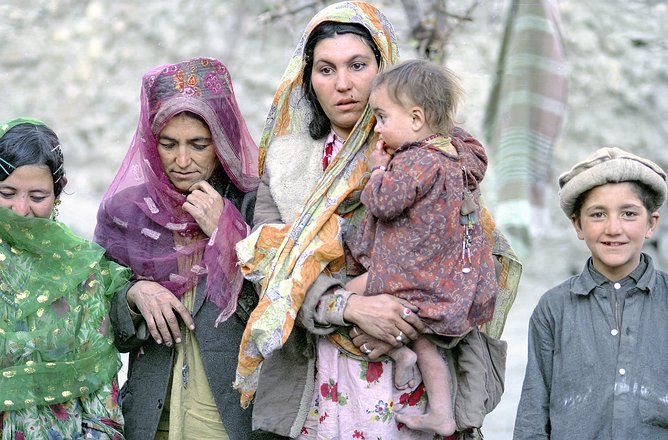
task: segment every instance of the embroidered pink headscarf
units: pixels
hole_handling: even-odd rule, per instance
[[[106,249],[109,257],[131,268],[138,278],[157,281],[179,297],[197,284],[199,276],[207,274],[205,298],[215,303],[222,310],[216,322],[225,321],[234,311],[243,279],[236,265],[234,244],[247,235],[248,228],[238,208],[244,193],[255,190],[258,184],[258,149],[249,133],[236,101],[229,72],[220,61],[210,58],[197,58],[175,64],[157,67],[143,76],[141,92],[141,107],[138,125],[123,163],[103,199],[99,210],[94,239]],[[165,174],[158,152],[157,136],[171,118],[185,111],[195,113],[204,119],[210,130],[221,167],[209,182],[225,198],[225,207],[216,231],[207,238],[189,213],[181,208],[187,196],[179,192]],[[184,238],[175,241],[175,236]]]

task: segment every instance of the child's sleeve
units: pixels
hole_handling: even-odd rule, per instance
[[[552,364],[554,349],[554,337],[552,327],[549,322],[547,310],[544,303],[539,303],[532,316],[529,324],[528,341],[528,359],[522,391],[518,408],[514,432],[514,439],[549,439],[551,431],[550,418],[550,398],[552,378]]]
[[[398,154],[391,161],[387,170],[383,172],[373,174],[362,192],[361,201],[374,216],[383,221],[388,221],[400,215],[408,208],[412,206],[430,190],[437,167],[434,161],[425,160],[426,154],[419,149],[412,149]]]

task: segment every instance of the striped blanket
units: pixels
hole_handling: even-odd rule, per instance
[[[556,0],[512,0],[500,49],[496,76],[486,110],[484,126],[489,152],[495,168],[497,206],[495,210],[497,226],[521,242],[513,241],[515,249],[530,246],[530,237],[541,232],[538,227],[546,224],[545,189],[552,184],[552,158],[555,142],[561,128],[566,108],[568,69],[560,31],[560,19]]]

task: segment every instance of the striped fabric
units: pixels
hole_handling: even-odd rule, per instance
[[[523,243],[513,243],[517,247],[530,246],[530,235],[540,232],[537,227],[544,224],[543,218],[546,214],[544,192],[547,185],[551,184],[553,148],[561,127],[566,108],[568,69],[560,31],[560,19],[556,0],[512,0],[501,45],[496,77],[487,106],[484,122],[484,127],[490,153],[493,160],[497,182],[497,224],[500,229],[509,231],[514,237],[524,239]]]

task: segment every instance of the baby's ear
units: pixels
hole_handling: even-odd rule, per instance
[[[426,117],[423,108],[419,107],[420,106],[416,106],[412,108],[410,112],[412,117],[412,127],[414,131],[418,131],[422,129],[426,122]]]

